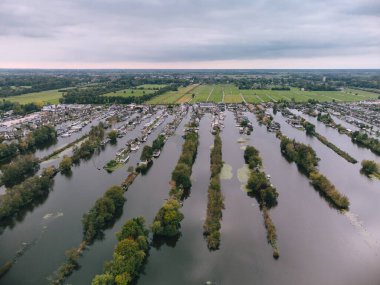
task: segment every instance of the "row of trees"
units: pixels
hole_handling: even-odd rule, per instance
[[[260,210],[263,212],[264,224],[267,231],[267,242],[271,245],[273,252],[273,257],[278,259],[279,255],[279,250],[277,244],[277,238],[276,229],[274,224],[269,215],[269,209],[277,205],[277,199],[279,195],[276,189],[270,182],[266,176],[265,172],[261,171],[262,165],[262,160],[257,149],[252,146],[247,146],[244,152],[245,163],[248,164],[250,170],[251,170],[249,178],[246,187],[248,191],[249,196],[255,197],[260,206]]]
[[[79,104],[125,104],[136,103],[140,104],[164,93],[170,91],[177,91],[179,86],[182,85],[178,83],[171,84],[164,87],[154,92],[149,94],[145,94],[141,96],[102,96],[103,94],[128,88],[130,88],[132,83],[127,84],[118,86],[99,86],[91,88],[79,89],[71,89],[66,92],[60,100],[61,103],[70,104],[78,103]]]
[[[331,149],[336,153],[349,162],[354,164],[357,163],[357,160],[341,149],[334,144],[327,140],[327,138],[321,135],[315,131],[315,125],[303,119],[303,123],[302,123],[305,129],[307,134],[311,136],[315,136],[319,141]]]
[[[0,78],[0,97],[15,96],[33,92],[38,92],[43,91],[63,88],[75,85],[79,83],[79,78],[74,78],[57,76],[47,75],[9,75]]]
[[[112,221],[120,214],[125,201],[124,195],[124,190],[119,186],[112,186],[105,192],[103,196],[96,201],[94,206],[84,215],[82,220],[83,226],[83,240],[90,244],[94,241],[95,238],[101,237],[103,230],[109,226]]]
[[[26,136],[17,142],[13,142],[9,144],[3,143],[0,144],[0,165],[8,163],[15,157],[19,154],[27,154],[33,152],[37,149],[39,149],[56,142],[57,136],[56,129],[52,126],[48,125],[44,125],[32,131]]]
[[[34,175],[39,169],[39,160],[33,155],[26,155],[24,156],[20,156],[15,159],[10,163],[6,165],[1,168],[2,174],[1,179],[1,183],[7,187],[11,187],[22,182],[27,178]]]
[[[210,157],[210,169],[211,173],[210,182],[208,190],[208,195],[207,214],[206,219],[203,226],[204,234],[207,241],[207,245],[210,250],[215,250],[219,248],[220,242],[220,231],[221,225],[220,221],[222,218],[222,211],[224,208],[224,199],[223,195],[221,191],[220,174],[223,166],[222,155],[222,141],[218,132],[215,136],[213,149],[211,150]]]
[[[0,221],[11,217],[15,215],[27,206],[31,205],[39,199],[46,197],[49,192],[51,186],[53,182],[53,178],[56,173],[56,169],[54,167],[50,167],[43,170],[42,174],[39,176],[34,176],[27,179],[23,182],[14,186],[14,187],[6,189],[6,193],[0,197]]]
[[[148,255],[149,250],[148,231],[145,225],[145,221],[143,217],[137,217],[126,222],[121,231],[117,235],[118,242],[115,248],[112,260],[105,265],[104,273],[96,276],[92,281],[91,285],[127,285],[132,283],[138,276]]]
[[[19,104],[18,102],[14,102],[8,101],[3,99],[3,100],[0,104],[0,111],[7,112],[12,110],[14,114],[19,115],[24,115],[35,112],[40,111],[42,108],[42,104],[38,104],[33,102],[25,104]]]
[[[72,158],[72,162],[76,164],[79,163],[80,159],[90,159],[93,154],[100,146],[101,142],[104,138],[104,125],[101,121],[97,126],[93,126],[90,131],[89,134],[88,139],[81,144],[79,148],[74,148]]]
[[[374,153],[378,155],[380,155],[380,142],[378,139],[370,137],[365,133],[362,133],[358,131],[354,131],[356,132],[353,132],[351,137],[353,142],[364,146],[368,148]]]
[[[185,141],[182,147],[182,153],[172,174],[172,187],[170,193],[170,198],[165,202],[156,215],[151,227],[153,234],[157,236],[170,237],[178,236],[180,233],[181,222],[184,217],[180,210],[181,206],[180,199],[184,198],[185,191],[189,191],[191,187],[191,182],[190,178],[193,164],[196,158],[198,143],[198,133],[190,132],[185,135]]]
[[[318,172],[317,167],[319,158],[316,155],[315,151],[311,147],[301,143],[299,143],[294,140],[292,140],[285,136],[281,136],[281,142],[280,146],[283,154],[288,160],[295,162],[302,172],[305,173],[314,187],[316,189],[330,202],[333,207],[340,209],[349,209],[349,201],[347,197],[339,192],[331,183],[327,178]]]
[[[182,147],[182,152],[180,156],[176,166],[172,173],[172,177],[173,185],[170,195],[175,197],[179,199],[190,190],[191,186],[192,186],[190,177],[191,177],[193,162],[194,164],[197,153],[198,143],[198,134],[194,132],[188,132],[185,136],[185,141]]]

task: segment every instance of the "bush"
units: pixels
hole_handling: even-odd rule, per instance
[[[71,172],[72,160],[69,156],[65,155],[59,165],[59,168],[62,173],[69,173]]]
[[[378,173],[380,172],[379,168],[376,162],[375,161],[367,160],[363,160],[361,163],[362,166],[361,171],[368,176],[373,174]]]

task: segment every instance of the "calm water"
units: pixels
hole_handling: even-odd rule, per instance
[[[271,180],[279,192],[278,206],[271,210],[270,214],[277,228],[280,257],[277,261],[272,258],[272,251],[267,241],[262,215],[255,200],[242,191],[237,172],[244,164],[242,145],[236,142],[241,136],[235,126],[233,113],[227,112],[223,134],[223,161],[232,167],[233,178],[229,180],[222,180],[222,191],[225,197],[225,209],[223,213],[220,251],[209,252],[202,234],[207,204],[207,191],[209,180],[209,156],[213,138],[210,132],[211,117],[207,115],[200,121],[200,143],[192,174],[193,188],[182,209],[185,218],[182,222],[182,235],[174,246],[164,245],[158,249],[152,247],[146,268],[136,284],[204,284],[208,281],[218,284],[321,284],[378,285],[380,281],[378,266],[380,259],[380,229],[378,225],[380,194],[380,182],[367,179],[359,173],[360,165],[348,163],[323,144],[286,124],[282,116],[278,113],[274,119],[281,123],[282,133],[312,146],[320,157],[319,170],[331,180],[339,190],[350,198],[351,205],[349,214],[343,214],[329,207],[327,203],[310,185],[307,178],[299,173],[295,164],[289,164],[280,153],[279,141],[263,127],[258,126],[253,114],[247,114],[254,124],[254,129],[246,144],[254,145],[261,153],[265,171],[271,175]],[[0,263],[13,257],[23,242],[36,241],[1,280],[0,284],[48,284],[46,279],[64,260],[64,251],[79,244],[82,237],[81,217],[111,184],[119,184],[127,175],[126,169],[121,169],[111,174],[96,169],[106,163],[127,140],[136,136],[140,132],[138,128],[119,141],[118,146],[107,146],[105,150],[90,160],[73,169],[73,176],[68,178],[59,174],[55,180],[54,189],[44,203],[30,212],[12,228],[7,228],[0,237]],[[182,136],[183,125],[189,120],[188,115],[178,128],[177,135],[170,137],[160,157],[156,160],[147,175],[138,177],[125,195],[127,199],[122,216],[111,229],[105,231],[105,239],[95,242],[84,254],[80,261],[82,268],[67,279],[67,284],[89,284],[94,276],[102,272],[104,261],[111,259],[116,240],[115,235],[127,219],[140,215],[150,224],[159,208],[168,196],[170,175],[179,157],[183,141]],[[357,159],[377,159],[371,152],[353,145],[347,137],[316,123],[317,131]],[[141,149],[130,160],[129,165],[136,165]],[[150,136],[148,144],[156,137],[163,125]],[[49,218],[45,217],[49,213],[54,215]]]

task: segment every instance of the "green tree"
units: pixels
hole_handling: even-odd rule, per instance
[[[69,173],[71,172],[72,160],[69,156],[65,155],[59,165],[59,168],[62,173]]]
[[[362,167],[361,170],[364,174],[368,175],[368,176],[372,174],[379,173],[379,168],[376,162],[375,161],[367,160],[363,160],[361,163]]]
[[[118,132],[116,130],[112,130],[108,133],[108,137],[110,140],[111,144],[115,144],[117,142]]]

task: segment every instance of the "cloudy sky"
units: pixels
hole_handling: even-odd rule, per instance
[[[35,67],[40,68],[380,68],[380,0],[374,0],[172,0],[0,0],[0,68],[14,67],[19,68]]]

